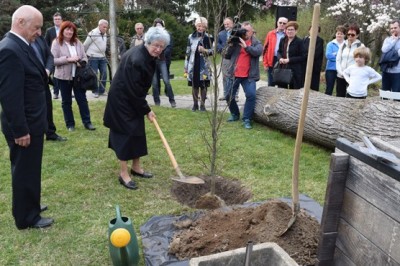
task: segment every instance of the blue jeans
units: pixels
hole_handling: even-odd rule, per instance
[[[386,90],[394,92],[400,92],[400,73],[391,73],[383,72],[382,75],[382,90]]]
[[[326,85],[326,89],[325,94],[330,95],[334,94],[333,93],[334,86],[337,78],[337,71],[335,70],[326,70],[325,73]]]
[[[107,74],[107,59],[103,57],[90,57],[89,59],[89,63],[91,67],[94,71],[95,73],[100,72],[99,84],[96,84],[96,87],[93,93],[104,94],[106,86]]]
[[[58,79],[58,84],[60,89],[62,100],[62,106],[64,118],[67,127],[75,126],[75,122],[73,113],[72,108],[72,89],[79,108],[81,118],[84,125],[91,123],[90,114],[88,103],[86,96],[86,91],[81,89],[73,88],[73,81],[66,80],[62,80]]]
[[[227,99],[226,99],[229,106],[229,109],[232,115],[240,116],[240,112],[237,103],[235,99],[236,92],[238,91],[239,85],[242,85],[246,98],[243,114],[243,120],[252,120],[253,115],[256,101],[256,84],[255,80],[250,80],[247,78],[241,78],[235,77],[237,78],[230,78],[227,82],[228,88],[231,88],[228,93]]]
[[[174,98],[174,94],[172,88],[169,77],[169,74],[167,66],[166,61],[161,61],[157,60],[156,70],[153,76],[152,82],[154,103],[160,103],[160,82],[160,78],[162,78],[165,86],[166,93],[169,99],[170,104],[171,103],[175,102]]]

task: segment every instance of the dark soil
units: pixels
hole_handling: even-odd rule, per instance
[[[281,247],[300,265],[315,265],[319,234],[319,225],[317,220],[303,211],[298,214],[295,222],[292,226],[283,236],[279,236],[287,227],[289,221],[292,216],[292,211],[289,205],[278,200],[274,200],[255,207],[226,207],[206,212],[195,221],[187,220],[175,225],[179,231],[170,244],[169,252],[181,260],[222,252],[246,246],[247,242],[251,240],[254,244],[268,242],[275,242]],[[201,177],[207,182],[203,185],[193,185],[175,182],[171,190],[180,203],[185,204],[194,208],[203,198],[203,205],[210,197],[204,197],[210,190],[210,177]],[[218,177],[216,181],[216,195],[222,199],[227,205],[235,205],[244,203],[251,198],[251,192],[242,186],[239,181],[234,181]],[[211,208],[216,207],[215,202],[209,202]]]
[[[215,195],[220,198],[213,198],[204,195],[210,192],[211,182],[211,177],[207,176],[200,176],[205,182],[205,184],[199,184],[195,185],[178,182],[174,182],[171,189],[171,192],[179,202],[193,208],[202,209],[214,209],[220,207],[219,203],[219,199],[223,200],[226,205],[235,205],[242,204],[247,201],[252,197],[252,192],[243,186],[240,181],[227,179],[220,177],[216,177],[215,182]]]

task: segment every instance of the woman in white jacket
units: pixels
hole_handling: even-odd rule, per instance
[[[347,81],[343,78],[343,71],[350,66],[355,64],[354,55],[354,50],[359,47],[364,46],[358,38],[360,31],[359,27],[356,25],[350,25],[347,31],[347,39],[339,50],[337,54],[336,62],[337,78],[336,97],[346,97],[346,90],[348,85]]]

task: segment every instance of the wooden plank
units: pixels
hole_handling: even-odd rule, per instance
[[[337,266],[355,266],[357,265],[353,263],[340,249],[336,249],[335,252],[334,261],[334,265]]]
[[[321,224],[321,232],[336,232],[339,220],[343,199],[343,195],[346,183],[347,176],[347,172],[334,172],[330,171],[328,179],[327,187],[325,197],[325,201],[322,215]]]
[[[393,179],[352,157],[351,158],[347,182],[346,186],[355,193],[359,195],[366,200],[398,222],[400,222],[399,202],[400,196],[400,182]]]
[[[336,232],[338,224],[341,207],[343,199],[343,193],[345,186],[348,167],[349,161],[349,155],[342,152],[331,153],[330,171],[329,172],[327,187],[325,196],[325,200],[321,222],[321,230],[323,233],[328,232]]]
[[[357,195],[348,189],[345,190],[342,212],[342,217],[344,220],[373,244],[378,247],[384,253],[398,263],[400,263],[400,224],[362,198]]]
[[[388,256],[380,249],[372,243],[345,221],[342,218],[339,225],[339,233],[337,239],[337,248],[341,250],[355,265],[385,265],[400,266],[398,262],[394,261],[393,258]]]
[[[349,156],[347,153],[339,152],[341,151],[336,151],[336,152],[331,154],[330,166],[330,170],[334,172],[347,172],[347,171],[349,164]]]
[[[336,142],[336,147],[344,152],[345,152],[352,156],[376,169],[385,174],[399,181],[400,181],[400,165],[388,164],[378,160],[372,156],[361,151],[358,145],[352,143],[346,139],[342,138],[338,138]]]
[[[327,261],[332,260],[332,262],[334,257],[335,245],[337,236],[337,232],[333,232],[329,233],[322,233],[320,234],[320,238],[318,243],[317,258],[320,261]]]

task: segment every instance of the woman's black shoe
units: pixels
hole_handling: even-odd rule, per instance
[[[120,184],[129,189],[136,190],[134,189],[138,189],[138,187],[137,187],[135,182],[132,180],[127,183],[125,183],[125,182],[121,176],[119,176],[119,180]]]

